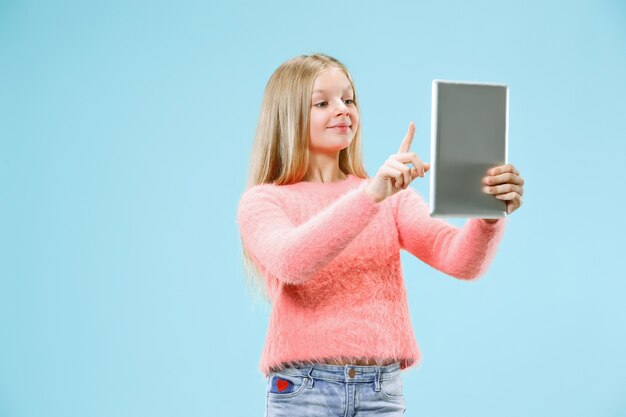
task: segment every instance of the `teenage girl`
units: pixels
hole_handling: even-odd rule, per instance
[[[272,307],[260,368],[266,378],[266,416],[400,416],[405,410],[400,371],[418,363],[419,353],[411,323],[400,261],[400,250],[404,249],[432,267],[459,279],[473,279],[484,273],[490,264],[503,233],[506,220],[469,219],[461,229],[430,216],[426,203],[409,184],[415,179],[424,177],[430,166],[410,150],[415,128],[412,122],[396,153],[391,155],[372,178],[367,176],[361,156],[360,112],[354,84],[346,67],[333,57],[318,54],[297,57],[282,64],[271,76],[266,87],[252,153],[248,187],[241,197],[237,214],[245,260],[254,270]],[[490,168],[483,179],[485,192],[503,201],[509,214],[521,206],[524,182],[513,164]]]

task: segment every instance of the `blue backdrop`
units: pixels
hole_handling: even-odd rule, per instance
[[[277,65],[296,55],[323,52],[341,59],[353,73],[362,108],[364,158],[371,175],[398,146],[411,119],[417,126],[413,149],[427,161],[429,155],[431,82],[434,78],[508,83],[510,87],[510,158],[526,180],[525,204],[511,218],[498,254],[487,275],[471,284],[444,276],[404,252],[402,258],[414,329],[424,357],[420,366],[404,373],[408,416],[626,416],[626,276],[624,269],[623,177],[626,80],[626,4],[619,0],[497,2],[493,1],[381,2],[363,1],[270,2],[46,2],[0,1],[0,416],[262,416],[264,411],[264,380],[258,369],[269,309],[254,303],[245,290],[235,209],[245,185],[249,155],[265,83]],[[414,187],[428,198],[428,181],[416,180]]]

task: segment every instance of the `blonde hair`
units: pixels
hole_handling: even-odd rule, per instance
[[[272,183],[278,185],[292,184],[301,181],[307,173],[309,160],[309,126],[312,89],[317,75],[326,68],[334,67],[342,70],[348,78],[354,93],[354,102],[359,112],[356,90],[351,76],[345,65],[333,57],[324,54],[300,55],[287,61],[275,70],[266,85],[250,159],[250,169],[246,189],[259,184]],[[340,151],[339,158],[339,168],[345,174],[352,174],[358,177],[367,178],[367,173],[364,167],[361,150],[361,125],[359,116],[359,124],[356,128],[353,140],[347,148]],[[254,293],[262,293],[267,301],[265,287],[259,279],[260,274],[244,247],[243,257],[248,286],[252,288]]]

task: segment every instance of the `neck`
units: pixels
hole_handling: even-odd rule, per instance
[[[309,157],[309,167],[304,179],[303,181],[324,183],[335,182],[345,180],[347,176],[339,167],[339,152],[331,154],[317,153],[311,151]]]

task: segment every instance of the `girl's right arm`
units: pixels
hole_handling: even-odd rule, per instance
[[[237,215],[243,245],[261,271],[270,274],[282,282],[293,284],[301,284],[306,282],[331,261],[355,239],[379,210],[379,205],[363,191],[369,181],[364,181],[362,185],[346,194],[302,224],[296,226],[290,220],[274,192],[267,186],[259,186],[249,189],[241,198]]]

